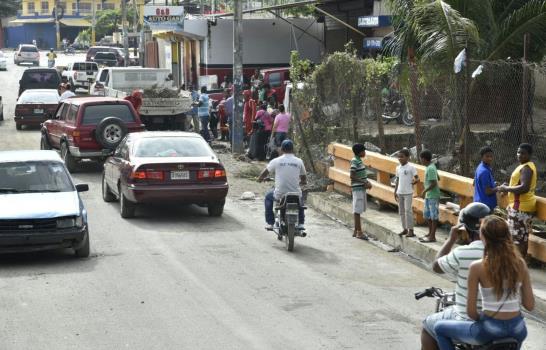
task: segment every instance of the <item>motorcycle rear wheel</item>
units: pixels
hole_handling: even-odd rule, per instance
[[[409,112],[404,113],[402,117],[402,121],[404,125],[408,126],[412,126],[416,123],[415,122],[413,115],[408,111]]]
[[[285,243],[287,251],[292,252],[294,248],[295,228],[295,223],[291,223],[287,225],[286,230]]]

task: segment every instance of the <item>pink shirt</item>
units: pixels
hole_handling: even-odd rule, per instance
[[[276,125],[276,132],[288,132],[291,118],[291,115],[288,113],[279,113],[275,118],[274,124]]]
[[[261,119],[264,124],[264,130],[267,131],[271,131],[272,129],[272,123],[273,125],[272,119],[270,115],[267,111],[260,109],[257,113],[255,118],[256,120]]]

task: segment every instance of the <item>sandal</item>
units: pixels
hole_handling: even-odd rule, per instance
[[[427,236],[424,236],[419,238],[419,242],[424,243],[432,243],[437,241],[435,239],[431,239]]]
[[[416,237],[415,233],[414,233],[412,229],[411,232],[410,230],[406,236],[408,238]]]
[[[403,231],[397,234],[401,237],[408,234],[408,231],[407,230],[403,230]]]
[[[365,240],[369,240],[368,236],[364,233],[361,231],[357,231],[355,237],[355,238]]]

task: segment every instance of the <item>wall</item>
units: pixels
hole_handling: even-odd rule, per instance
[[[318,41],[294,27],[295,36],[300,39],[295,41],[291,25],[279,19],[245,19],[243,26],[243,61],[245,65],[288,65],[290,60],[290,52],[297,49],[302,57],[310,59],[315,62],[320,62],[322,51],[322,44]],[[206,42],[203,44],[211,46],[206,57],[202,57],[202,63],[209,65],[233,65],[233,21],[229,19],[219,19],[216,26],[210,26],[210,45]],[[313,23],[315,19],[288,19],[301,28],[311,27],[307,31],[321,39],[323,38],[323,25],[319,23]]]
[[[48,24],[36,24],[20,26],[6,27],[7,47],[15,48],[20,44],[25,43],[30,44],[34,38],[41,47],[55,47],[55,27],[50,23]],[[40,45],[40,38],[42,41],[42,45]]]

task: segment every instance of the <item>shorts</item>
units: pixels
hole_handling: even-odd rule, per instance
[[[435,326],[438,321],[445,320],[457,320],[462,321],[467,320],[461,316],[455,311],[453,306],[446,308],[440,312],[428,315],[423,321],[423,329],[430,335],[435,339],[437,339],[436,334],[434,331]]]
[[[353,190],[352,193],[352,203],[353,213],[357,214],[361,214],[366,211],[367,197],[366,191],[362,190]]]
[[[429,220],[438,221],[439,217],[439,199],[427,198],[425,199],[424,210],[423,215],[425,219]]]
[[[528,240],[529,235],[532,231],[532,224],[533,214],[526,212],[521,212],[510,207],[507,207],[507,221],[510,232],[516,245],[525,244]]]

